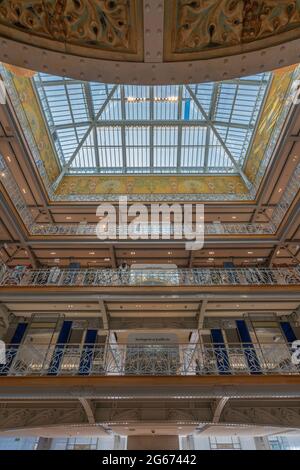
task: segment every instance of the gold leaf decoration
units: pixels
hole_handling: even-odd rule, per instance
[[[128,52],[133,52],[136,42],[133,32],[135,9],[135,1],[125,0],[48,0],[44,1],[38,0],[24,0],[20,1],[14,0],[1,0],[0,5],[0,24],[13,27],[20,31],[43,37],[48,39],[87,47]]]
[[[168,60],[185,60],[184,54],[202,52],[196,57],[209,57],[211,51],[213,56],[217,55],[216,51],[222,50],[225,56],[224,48],[231,48],[230,53],[240,52],[239,46],[248,45],[243,51],[258,48],[250,45],[255,41],[269,38],[273,36],[274,43],[281,43],[280,36],[282,32],[290,35],[284,40],[300,36],[300,2],[295,0],[184,0],[166,0],[165,21],[165,55]],[[191,56],[185,59],[190,60]]]

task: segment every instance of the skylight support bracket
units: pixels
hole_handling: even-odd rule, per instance
[[[149,139],[150,140],[149,144],[150,150],[149,148],[150,156],[150,168],[152,169],[154,166],[154,129],[153,125],[151,125],[149,131],[150,132]],[[154,91],[153,86],[151,86],[149,91],[150,95],[150,120],[153,124],[154,118],[154,109],[153,105],[154,101]]]
[[[122,163],[124,170],[125,171],[126,171],[127,165],[126,144],[126,133],[125,126],[121,126],[121,133],[122,153]],[[121,106],[121,117],[123,122],[125,123],[126,121],[126,117],[125,98],[125,94],[124,85],[120,86]]]
[[[107,105],[118,88],[118,85],[115,85],[111,90],[107,97],[105,101],[98,112],[95,117],[94,122],[92,122],[72,155],[69,160],[63,168],[62,171],[58,177],[54,182],[52,186],[54,192],[57,188],[60,182],[67,172],[75,158],[93,129],[94,124],[99,118],[105,109]]]
[[[179,173],[181,165],[182,147],[182,125],[178,125],[178,131],[177,152],[177,172]],[[178,117],[178,122],[180,122],[182,118],[182,107],[183,89],[183,85],[179,86],[178,103],[178,114],[177,119]]]
[[[97,169],[100,169],[99,151],[98,140],[97,129],[96,125],[94,109],[93,105],[92,94],[90,84],[89,82],[85,82],[84,86],[85,90],[85,95],[87,103],[87,107],[90,120],[93,124],[93,138],[95,154],[95,161]]]
[[[195,94],[190,87],[191,86],[186,85],[186,89],[187,89],[195,104],[201,112],[207,123],[207,124],[215,135],[222,146],[228,157],[236,170],[240,175],[243,180],[249,191],[252,189],[252,184],[243,171],[240,165],[236,161],[232,154],[228,148],[222,137],[209,118],[209,117]]]

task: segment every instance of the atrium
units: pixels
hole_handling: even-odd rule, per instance
[[[0,1],[0,441],[0,449],[28,450],[97,449],[101,450],[300,449],[300,100],[300,5],[297,1],[217,2],[192,2],[180,0],[126,1],[12,2]]]

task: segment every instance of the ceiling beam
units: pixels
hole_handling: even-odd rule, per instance
[[[26,241],[21,229],[18,224],[16,219],[13,215],[11,210],[8,205],[7,202],[4,197],[3,194],[0,194],[0,199],[2,208],[9,222],[15,231],[19,239],[19,242],[22,247],[23,248],[27,251],[29,258],[33,268],[37,268],[39,266],[39,262],[36,257],[34,253]]]
[[[223,397],[223,398],[216,400],[214,408],[213,413],[212,423],[215,423],[216,424],[220,422],[220,419],[223,411],[229,399],[229,397]]]
[[[201,330],[203,327],[205,315],[206,310],[208,301],[204,299],[201,303],[198,316],[198,330]]]
[[[57,187],[63,176],[64,176],[79,152],[93,128],[94,122],[90,123],[89,127],[85,133],[77,147],[68,161],[64,166],[61,173],[54,183],[53,184],[53,189],[54,191]],[[95,116],[95,121],[99,121],[98,120],[111,99],[112,97],[115,93],[119,85],[115,85],[111,90],[106,99]]]
[[[102,299],[99,299],[99,304],[100,312],[102,317],[103,323],[103,329],[105,330],[109,330],[109,320],[107,311],[105,303]]]
[[[218,131],[215,126],[209,118],[209,117],[193,91],[187,84],[186,88],[191,96],[195,104],[198,108],[204,117],[208,125],[219,141],[228,157],[236,170],[239,173],[247,188],[250,190],[252,189],[252,184],[248,178],[244,173],[240,165],[236,161],[223,139]]]

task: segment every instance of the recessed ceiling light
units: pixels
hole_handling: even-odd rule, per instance
[[[49,254],[53,255],[56,255],[56,252],[52,252]]]
[[[253,254],[253,252],[251,251],[246,252],[249,254]]]
[[[89,255],[95,255],[95,252],[91,251],[93,252],[89,252]]]
[[[232,219],[236,219],[237,217],[236,216],[232,216]]]

